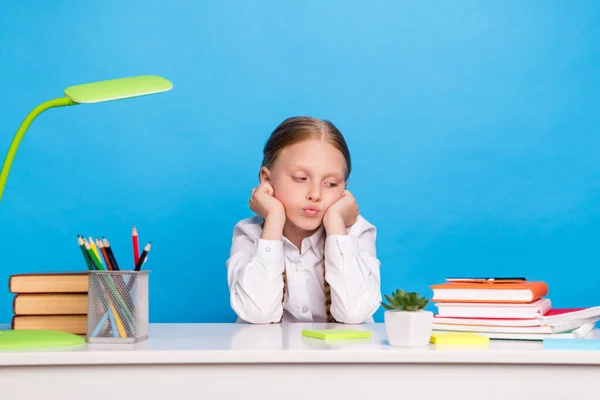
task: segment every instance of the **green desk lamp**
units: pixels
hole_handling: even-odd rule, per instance
[[[172,90],[172,83],[161,77],[148,75],[108,80],[84,84],[69,87],[64,91],[65,97],[58,98],[47,101],[39,105],[28,114],[17,131],[9,148],[0,173],[0,201],[2,198],[4,189],[12,163],[19,145],[26,131],[33,120],[44,111],[51,108],[57,107],[96,103],[149,95]],[[86,342],[81,336],[68,333],[49,330],[0,330],[0,350],[35,348],[55,346],[77,346]]]

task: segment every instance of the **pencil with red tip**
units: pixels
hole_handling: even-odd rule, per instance
[[[134,266],[136,266],[138,262],[140,257],[139,250],[139,245],[138,234],[137,230],[135,226],[133,226],[132,231],[132,241],[134,260]]]

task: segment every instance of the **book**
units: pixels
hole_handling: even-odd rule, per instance
[[[513,326],[517,327],[522,326],[528,327],[541,326],[545,324],[537,318],[518,319],[508,318],[476,318],[454,317],[441,317],[436,314],[432,322],[441,324],[464,325],[500,326]]]
[[[597,321],[600,316],[600,307],[595,307],[591,308],[557,308],[548,310],[544,315],[539,315],[533,318],[478,318],[456,317],[445,317],[438,314],[434,315],[434,323],[462,325],[504,326],[508,327],[513,326],[530,326],[557,325],[577,321],[583,323],[589,323]]]
[[[535,281],[509,282],[493,281],[482,283],[460,282],[448,282],[430,286],[433,291],[432,302],[485,302],[492,303],[496,302],[509,303],[529,303],[548,295],[548,287],[545,282]]]
[[[531,326],[510,326],[488,325],[476,325],[454,324],[433,323],[433,329],[437,330],[446,331],[477,332],[478,333],[486,332],[495,333],[539,333],[550,334],[568,332],[578,328],[587,323],[587,321],[581,321],[577,320],[575,321],[563,322],[558,324]]]
[[[478,334],[486,336],[491,339],[520,340],[540,341],[551,338],[574,339],[586,337],[591,332],[594,327],[594,324],[585,324],[580,327],[569,332],[551,334],[547,333],[523,333],[501,332],[478,332]],[[433,333],[445,332],[443,331],[438,331],[434,328]]]
[[[87,314],[88,300],[88,295],[84,293],[44,293],[40,294],[34,293],[19,293],[14,297],[13,304],[13,314],[18,315],[60,315]]]
[[[552,309],[547,313],[540,317],[540,319],[543,323],[550,324],[554,324],[567,321],[580,320],[591,322],[598,321],[598,317],[600,317],[600,306],[594,306],[596,307],[580,308],[564,308]]]
[[[9,277],[9,292],[14,293],[88,293],[88,271],[77,271],[75,272],[48,272],[34,273],[14,274]]]
[[[43,315],[39,316],[35,315],[26,315],[22,316],[13,316],[11,324],[11,329],[18,330],[52,330],[66,332],[76,334],[86,334],[87,324],[87,315]]]
[[[321,339],[328,340],[355,339],[363,339],[371,337],[371,332],[369,331],[346,329],[326,329],[316,330],[302,329],[302,336]]]
[[[437,345],[489,345],[489,338],[485,336],[473,333],[462,333],[448,332],[450,333],[442,332],[432,333],[431,337],[430,342]]]
[[[520,318],[524,319],[529,318],[536,318],[547,313],[553,307],[550,298],[542,298],[529,303],[456,303],[452,302],[436,303],[435,305],[438,311],[438,315],[442,317],[486,318]]]

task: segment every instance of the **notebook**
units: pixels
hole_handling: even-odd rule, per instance
[[[509,282],[493,281],[484,283],[454,282],[449,282],[430,286],[433,291],[433,295],[432,302],[480,302],[493,303],[497,302],[506,303],[529,303],[548,295],[548,287],[546,283],[537,281]]]
[[[499,332],[478,332],[478,334],[485,336],[491,339],[523,340],[540,341],[551,338],[574,339],[586,337],[591,332],[594,327],[594,324],[586,324],[570,332],[550,334],[542,333],[521,333]],[[434,333],[438,333],[441,331],[437,331],[434,327]]]
[[[456,317],[445,317],[438,314],[434,315],[434,324],[472,325],[493,326],[515,327],[519,326],[524,327],[530,327],[550,325],[557,326],[572,323],[577,320],[580,324],[595,322],[600,318],[600,306],[589,308],[562,308],[550,309],[543,315],[539,315],[533,318],[478,318]]]
[[[594,306],[596,307],[582,308],[560,308],[551,310],[539,318],[544,323],[549,324],[553,324],[577,320],[584,320],[590,322],[596,322],[600,317],[600,306]]]
[[[444,331],[482,332],[499,333],[522,333],[526,334],[531,333],[540,333],[547,334],[569,332],[586,324],[588,321],[569,321],[551,325],[529,326],[509,326],[489,325],[445,324],[436,322],[434,318],[433,329]]]
[[[535,318],[548,312],[552,306],[550,299],[544,298],[526,304],[514,303],[456,303],[452,302],[436,303],[439,317],[488,318]]]

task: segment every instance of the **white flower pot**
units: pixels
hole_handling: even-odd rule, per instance
[[[384,314],[384,319],[386,331],[388,338],[389,344],[393,346],[412,347],[423,347],[428,345],[432,333],[433,325],[433,312],[424,310],[414,311],[398,311],[386,310]]]

